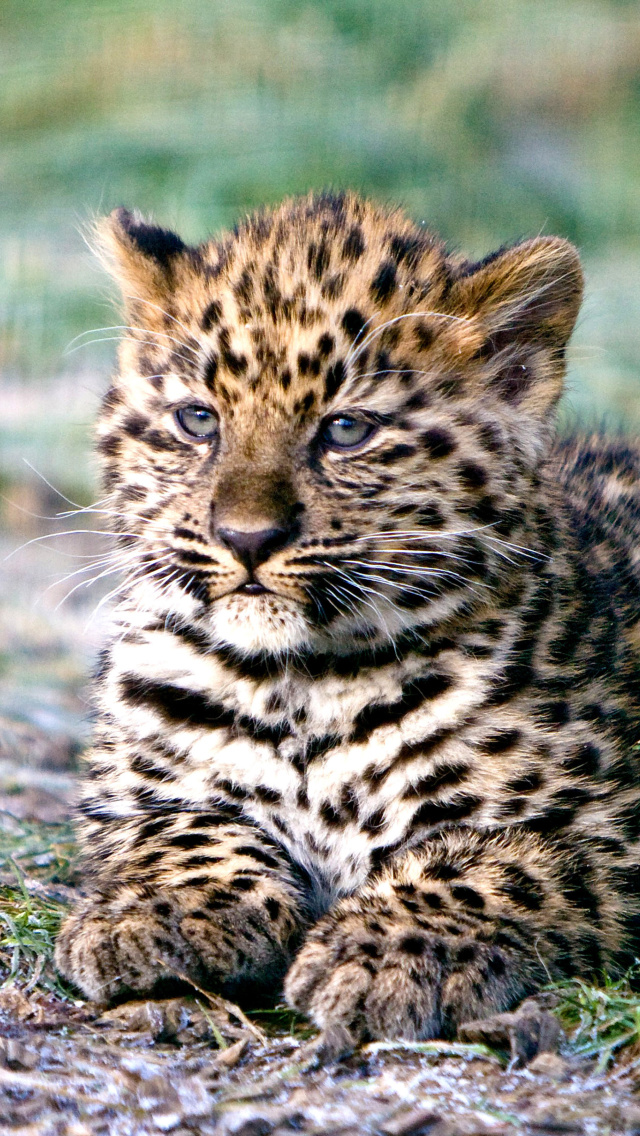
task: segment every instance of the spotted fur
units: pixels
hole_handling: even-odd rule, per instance
[[[121,209],[103,224],[101,243],[123,288],[129,331],[100,417],[98,447],[126,575],[96,683],[97,724],[79,806],[92,892],[67,920],[57,943],[57,967],[92,999],[144,992],[175,975],[236,994],[284,988],[290,1004],[350,1038],[451,1036],[461,1021],[505,1009],[552,977],[622,967],[638,946],[640,616],[638,447],[618,438],[554,439],[554,410],[563,387],[564,353],[581,301],[581,273],[575,249],[556,237],[525,241],[474,264],[449,255],[437,239],[402,217],[351,196],[312,196],[251,217],[231,234],[195,247]],[[342,451],[326,444],[326,424],[343,414],[369,424],[361,446]],[[181,428],[179,412],[191,406],[217,426],[211,437],[196,439]]]

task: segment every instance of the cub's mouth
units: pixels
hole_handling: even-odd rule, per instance
[[[271,654],[286,653],[308,648],[311,628],[299,601],[281,596],[255,581],[251,581],[220,597],[212,605],[209,612],[210,628],[217,640],[244,653],[267,652]]]

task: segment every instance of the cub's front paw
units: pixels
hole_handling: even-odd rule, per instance
[[[342,900],[311,932],[285,979],[285,995],[291,1006],[308,1014],[325,1033],[348,1034],[354,1043],[368,1039],[453,1037],[459,1024],[504,1010],[520,1000],[534,985],[528,960],[514,947],[495,944],[495,934],[485,932],[485,942],[459,932],[454,935],[442,923],[428,929],[391,910],[386,900],[368,896]]]
[[[199,985],[222,984],[238,965],[240,951],[227,929],[213,921],[206,913],[168,893],[137,894],[133,888],[124,888],[114,896],[95,896],[80,903],[64,923],[56,942],[55,961],[59,972],[93,1000],[107,1002],[120,993],[148,993],[162,978],[184,977]]]

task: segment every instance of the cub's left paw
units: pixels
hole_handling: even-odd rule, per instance
[[[385,899],[368,896],[343,900],[314,927],[290,969],[285,982],[285,995],[291,1006],[309,1015],[323,1031],[347,1033],[354,1043],[368,1039],[453,1037],[460,1023],[506,1010],[535,986],[531,962],[518,948],[501,946],[459,932],[453,935],[444,920],[432,920],[429,929],[390,909]]]

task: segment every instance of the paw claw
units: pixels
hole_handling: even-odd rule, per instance
[[[299,1052],[300,1058],[304,1068],[308,1070],[320,1068],[326,1065],[335,1063],[351,1055],[358,1043],[349,1030],[341,1023],[336,1023],[323,1030],[320,1034],[305,1045]]]

